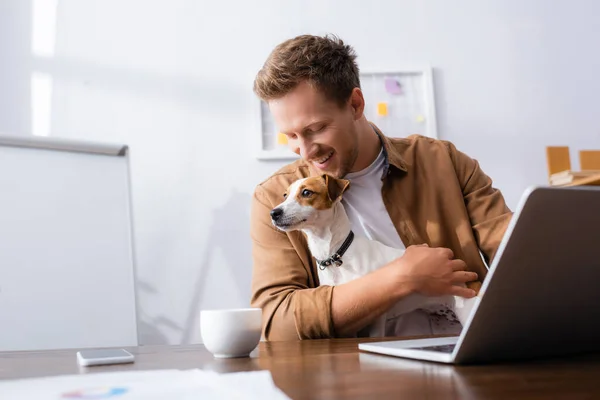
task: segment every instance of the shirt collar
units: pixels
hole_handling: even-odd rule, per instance
[[[372,123],[370,123],[374,130],[378,136],[382,145],[385,159],[385,165],[383,173],[382,179],[388,175],[390,171],[390,166],[400,171],[407,172],[407,165],[403,158],[390,139],[391,138],[386,137],[376,125]]]

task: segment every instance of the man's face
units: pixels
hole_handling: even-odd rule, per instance
[[[269,101],[270,110],[278,127],[288,138],[288,147],[322,172],[327,173],[338,178],[343,178],[352,168],[358,156],[358,144],[357,121],[360,116],[353,104],[352,99],[342,106],[331,100],[307,82],[303,82],[292,91],[283,97],[278,99]],[[354,92],[352,98],[357,96]]]

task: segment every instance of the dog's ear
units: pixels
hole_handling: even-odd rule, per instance
[[[328,190],[328,194],[331,201],[334,202],[341,198],[342,194],[347,190],[350,184],[350,181],[343,179],[339,179],[323,173],[322,178],[324,179],[326,186]]]

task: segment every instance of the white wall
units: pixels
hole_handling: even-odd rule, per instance
[[[249,151],[259,126],[257,103],[251,90],[253,77],[274,45],[285,39],[300,33],[336,33],[356,48],[362,69],[392,69],[399,64],[429,62],[434,68],[439,135],[478,159],[504,193],[512,208],[527,185],[546,182],[545,145],[565,144],[577,148],[600,148],[597,95],[600,91],[600,54],[596,50],[600,35],[600,3],[593,0],[547,2],[543,0],[383,1],[378,2],[326,0],[212,2],[192,0],[62,0],[58,2],[54,57],[25,57],[21,47],[27,43],[31,4],[23,0],[3,0],[0,17],[2,37],[0,52],[1,84],[11,83],[0,97],[2,106],[14,99],[14,106],[0,109],[0,130],[28,130],[28,121],[15,122],[15,114],[29,107],[22,69],[49,73],[53,79],[51,135],[121,142],[131,145],[140,293],[142,344],[198,342],[197,313],[200,308],[245,306],[248,302],[251,271],[248,213],[252,188],[280,164],[256,162]],[[13,12],[4,12],[7,1]]]
[[[30,106],[30,53],[31,31],[31,4],[27,1],[0,0],[0,133],[13,133],[24,134],[30,130],[29,110]]]

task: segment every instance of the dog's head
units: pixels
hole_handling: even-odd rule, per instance
[[[274,226],[283,231],[292,231],[317,226],[320,221],[327,221],[326,217],[332,213],[334,205],[341,199],[342,195],[347,189],[350,183],[348,180],[338,179],[325,174],[317,177],[311,177],[298,180],[291,184],[285,194],[283,194],[284,201],[271,211],[272,222]]]

